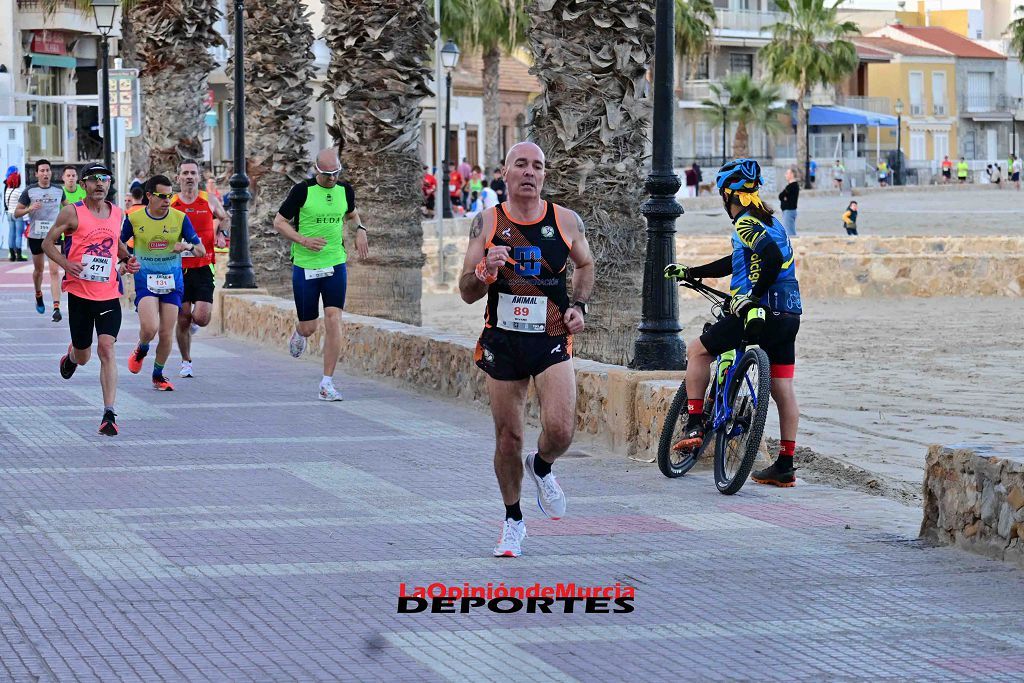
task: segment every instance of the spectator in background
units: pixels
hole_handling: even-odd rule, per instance
[[[686,197],[696,197],[698,193],[698,178],[696,173],[692,167],[685,170],[684,175],[685,175]]]
[[[1008,171],[1012,175],[1010,176],[1018,192],[1021,188],[1021,176],[1024,171],[1024,162],[1022,162],[1020,158],[1015,155],[1011,155],[1012,160],[1012,164]]]
[[[485,210],[493,207],[500,203],[494,190],[489,186],[488,181],[484,180],[481,192],[482,208]]]
[[[810,159],[808,166],[809,170],[809,183],[812,189],[815,187],[816,179],[817,162],[813,159]]]
[[[473,166],[468,183],[468,189],[471,194],[475,192],[479,195],[483,188],[484,176],[482,169],[478,166]]]
[[[467,158],[463,157],[462,163],[458,167],[459,176],[461,180],[460,187],[461,205],[465,207],[468,205],[469,193],[469,179],[472,172],[472,168],[468,162]]]
[[[781,221],[786,230],[787,234],[791,237],[797,236],[796,227],[798,198],[800,189],[799,182],[797,182],[797,173],[794,167],[786,168],[785,177],[787,184],[783,190],[779,195],[781,214]]]
[[[28,260],[22,253],[23,234],[25,230],[25,218],[15,218],[14,214],[22,189],[22,179],[17,167],[12,165],[7,169],[3,185],[3,211],[5,220],[4,225],[7,229],[7,243],[11,262]]]
[[[139,188],[143,187],[145,180],[143,172],[141,169],[137,169],[134,171],[134,175],[128,191],[131,191],[138,187]]]
[[[145,194],[143,186],[136,186],[130,191],[125,203],[125,213],[131,213],[140,210],[145,206]]]
[[[505,201],[507,197],[507,191],[505,181],[502,175],[502,168],[500,164],[493,170],[493,177],[490,184],[490,187],[493,191],[497,199],[497,204]]]
[[[967,182],[970,171],[969,166],[964,157],[962,156],[957,164],[957,172],[958,182],[962,184]]]
[[[695,188],[694,196],[699,196],[700,185],[703,181],[703,177],[701,168],[695,159],[691,166],[691,169],[694,173],[696,177]]]
[[[842,216],[843,226],[846,230],[848,236],[858,236],[857,226],[858,206],[857,201],[850,201],[846,210]]]
[[[422,182],[422,191],[424,200],[422,210],[424,216],[431,219],[435,214],[434,207],[435,207],[437,184],[436,177],[432,174],[427,166],[423,165],[422,169],[424,174]]]
[[[463,206],[462,195],[462,190],[464,183],[463,177],[457,169],[455,162],[450,162],[449,169],[449,184],[448,188],[452,207]]]
[[[880,186],[884,187],[888,185],[889,168],[886,161],[878,158],[876,166],[878,181]]]
[[[952,170],[953,164],[947,154],[941,163],[942,176],[943,180],[942,179],[943,184],[947,184],[951,183],[952,177]]]
[[[836,160],[832,170],[832,175],[835,187],[841,196],[843,190],[843,185],[845,173],[845,168],[841,161],[842,160]]]

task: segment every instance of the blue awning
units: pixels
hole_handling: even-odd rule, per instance
[[[897,117],[864,110],[838,106],[813,106],[810,111],[809,123],[813,126],[845,126],[860,125],[874,127],[897,127]]]
[[[35,67],[40,66],[44,66],[74,69],[77,65],[77,60],[74,56],[60,55],[52,55],[33,53],[29,53],[31,60],[31,66]]]
[[[818,126],[851,126],[888,127],[893,128],[897,127],[897,117],[859,109],[834,105],[828,106],[812,106],[809,115],[809,125],[813,127]],[[791,106],[792,127],[796,127],[796,103],[794,102]]]

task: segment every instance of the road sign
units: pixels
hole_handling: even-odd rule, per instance
[[[133,137],[141,135],[141,102],[139,82],[137,69],[111,69],[109,72],[108,85],[110,97],[110,114],[112,118],[124,118],[126,136]]]

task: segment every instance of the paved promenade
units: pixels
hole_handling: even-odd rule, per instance
[[[1024,573],[1000,563],[914,541],[921,513],[884,499],[807,484],[785,492],[749,484],[737,497],[720,496],[707,473],[669,481],[656,470],[582,444],[556,466],[569,498],[569,516],[555,523],[524,502],[529,535],[519,560],[491,558],[502,512],[490,460],[492,429],[486,413],[399,390],[387,384],[338,374],[336,383],[347,399],[333,405],[315,400],[319,364],[201,332],[194,344],[196,379],[177,379],[175,393],[154,393],[147,377],[123,370],[137,328],[129,314],[120,344],[119,437],[101,437],[97,360],[63,381],[56,363],[68,340],[67,327],[34,313],[28,293],[12,286],[0,295],[0,680],[529,680],[1019,680],[1024,666]],[[478,608],[467,614],[397,614],[399,584],[424,586],[439,581],[450,585],[629,584],[637,590],[632,614],[498,614]]]

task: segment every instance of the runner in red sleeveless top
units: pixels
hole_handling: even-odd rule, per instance
[[[114,347],[121,323],[119,264],[124,272],[137,272],[139,265],[120,238],[123,216],[120,208],[105,199],[113,177],[110,171],[100,164],[92,164],[82,174],[87,198],[63,209],[41,244],[46,254],[65,271],[62,286],[68,297],[68,318],[71,336],[68,352],[59,360],[60,375],[69,380],[78,366],[86,364],[90,358],[94,328],[97,335],[97,351],[101,364],[100,377],[105,411],[98,432],[112,437],[118,433],[114,410],[116,394],[117,374]],[[57,238],[64,235],[63,254],[57,245]]]
[[[487,373],[487,385],[497,437],[494,465],[505,506],[505,522],[493,555],[515,557],[521,553],[521,543],[527,534],[519,502],[524,468],[521,452],[524,428],[523,418],[529,382],[532,376],[541,408],[542,431],[535,450],[526,457],[525,470],[537,486],[537,504],[548,517],[559,520],[566,511],[565,495],[551,471],[552,463],[570,447],[576,422],[576,389],[572,355],[572,335],[583,331],[586,305],[594,286],[594,264],[581,219],[575,212],[541,199],[546,164],[542,150],[534,143],[518,143],[508,152],[504,173],[509,200],[477,215],[473,220],[463,273],[459,281],[461,297],[470,304],[486,296],[485,327],[475,351],[476,364]],[[566,267],[570,259],[574,265],[571,301],[566,286]]]
[[[214,288],[215,246],[224,246],[228,215],[216,197],[198,189],[201,178],[199,163],[187,158],[179,163],[177,180],[180,190],[172,199],[171,207],[185,213],[206,249],[203,257],[183,256],[182,261],[184,285],[184,292],[175,331],[177,341],[182,360],[179,377],[193,377],[191,349],[191,337],[199,328],[207,326],[211,320]]]

